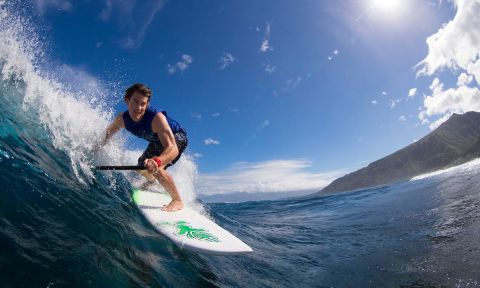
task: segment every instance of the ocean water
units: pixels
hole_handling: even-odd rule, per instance
[[[0,287],[476,287],[480,286],[480,160],[404,182],[378,188],[326,196],[315,195],[274,201],[204,204],[195,197],[196,165],[187,154],[172,171],[187,202],[251,246],[255,252],[248,255],[224,257],[203,255],[181,250],[155,231],[132,202],[130,193],[133,186],[138,184],[137,176],[130,173],[99,173],[90,168],[96,163],[108,160],[111,164],[131,164],[141,151],[124,149],[124,135],[120,135],[97,156],[90,152],[94,141],[113,114],[108,108],[113,100],[107,97],[120,83],[77,83],[74,74],[61,74],[50,65],[44,54],[45,48],[29,20],[11,12],[8,6],[0,3],[0,170]]]

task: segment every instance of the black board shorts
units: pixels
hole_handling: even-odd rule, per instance
[[[147,159],[159,156],[163,152],[164,148],[160,142],[150,142],[148,146],[138,160],[138,165],[143,165],[145,159]],[[186,133],[182,132],[178,132],[174,134],[176,144],[178,148],[179,152],[178,156],[172,161],[165,166],[165,169],[171,166],[177,162],[188,145],[188,141]]]

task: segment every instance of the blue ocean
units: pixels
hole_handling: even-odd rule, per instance
[[[128,140],[121,134],[98,155],[91,154],[92,147],[114,112],[109,109],[113,100],[108,96],[117,83],[102,83],[78,82],[78,75],[58,68],[45,59],[44,54],[48,49],[28,20],[2,7],[0,11],[0,233],[0,287],[480,287],[480,160],[399,183],[377,188],[331,195],[313,195],[281,200],[234,203],[204,203],[195,196],[197,173],[195,163],[188,154],[171,170],[186,201],[252,247],[254,252],[247,255],[225,257],[204,255],[182,250],[160,234],[147,222],[130,198],[132,189],[141,180],[132,173],[97,172],[92,167],[101,162],[118,165],[134,163],[139,151],[125,147]]]

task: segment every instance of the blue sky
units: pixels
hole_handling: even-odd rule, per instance
[[[112,106],[119,112],[125,109],[121,97],[124,89],[133,82],[143,82],[154,90],[152,105],[166,110],[189,131],[189,152],[194,156],[200,172],[213,183],[235,178],[239,181],[232,191],[293,190],[320,188],[338,176],[366,165],[420,139],[452,114],[478,109],[480,68],[478,57],[478,27],[474,16],[479,10],[479,1],[388,0],[302,1],[271,0],[257,1],[165,1],[103,0],[97,1],[33,0],[26,9],[46,40],[46,51],[53,64],[74,75],[79,82],[98,81],[110,85]],[[240,178],[247,177],[257,184],[253,188],[243,187]],[[455,46],[452,40],[464,44]],[[134,141],[132,145],[144,145]]]

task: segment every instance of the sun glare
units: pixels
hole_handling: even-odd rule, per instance
[[[385,11],[389,11],[394,10],[398,8],[401,2],[401,0],[372,0],[372,3],[373,7],[379,10]]]
[[[405,0],[370,0],[371,9],[376,11],[378,13],[393,15],[400,13],[404,5],[403,5]]]

